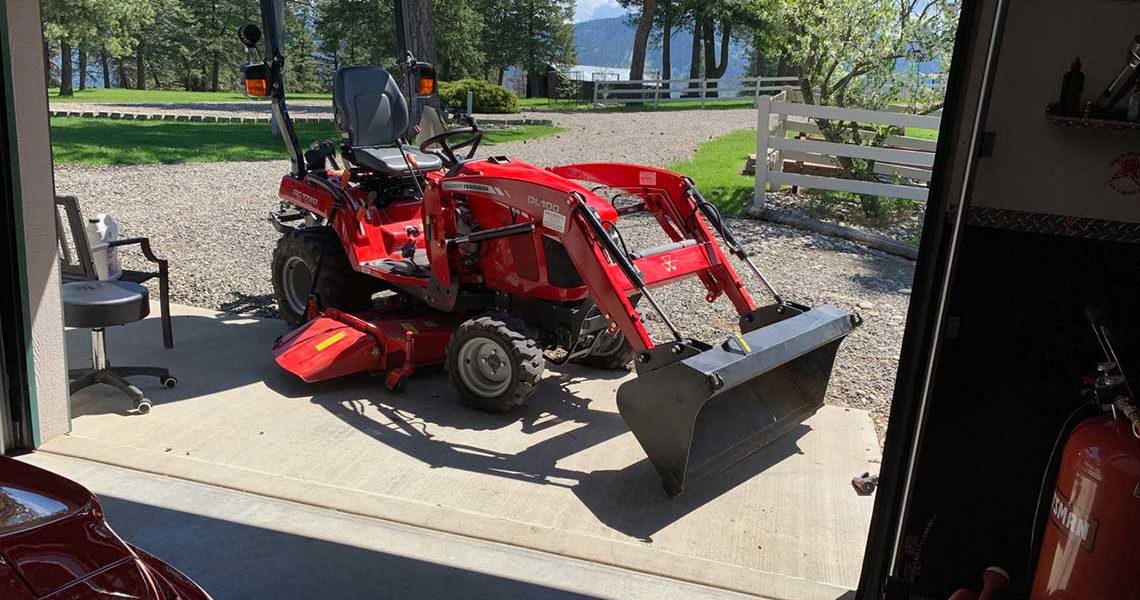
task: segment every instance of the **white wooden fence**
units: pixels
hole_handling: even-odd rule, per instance
[[[593,104],[622,104],[637,103],[658,105],[662,103],[685,101],[699,101],[702,109],[708,101],[731,99],[752,99],[756,102],[764,93],[784,90],[798,83],[798,77],[737,77],[714,79],[656,79],[625,81],[596,81],[594,87]]]
[[[757,101],[758,107],[755,198],[756,206],[763,206],[765,189],[777,190],[782,185],[902,198],[920,201],[926,201],[936,142],[912,137],[889,136],[884,147],[837,143],[808,139],[787,139],[788,131],[811,135],[820,133],[815,119],[832,119],[871,124],[930,129],[939,129],[940,117],[812,105],[789,102],[781,98],[760,97]],[[854,180],[825,175],[784,172],[784,160],[827,168],[840,166],[835,157],[848,157],[875,161],[874,173],[903,180],[899,183]]]

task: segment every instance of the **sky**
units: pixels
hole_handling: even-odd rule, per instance
[[[614,17],[623,15],[625,12],[618,3],[617,0],[576,0],[576,8],[574,18],[575,22],[585,21],[595,19]]]

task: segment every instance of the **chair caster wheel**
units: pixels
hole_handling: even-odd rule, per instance
[[[160,381],[161,385],[166,388],[174,388],[178,383],[178,379],[172,376],[167,377],[163,377]]]
[[[152,407],[152,402],[145,398],[137,403],[136,408],[139,414],[144,415],[149,413]]]

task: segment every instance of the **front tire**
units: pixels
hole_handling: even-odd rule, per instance
[[[475,318],[464,322],[457,328],[448,345],[445,366],[452,384],[457,388],[464,401],[478,409],[490,412],[504,413],[525,402],[535,391],[541,379],[545,366],[545,358],[537,343],[520,320],[501,314]]]
[[[375,282],[369,277],[353,270],[334,231],[325,227],[292,230],[282,236],[274,250],[272,265],[272,281],[274,293],[281,318],[292,327],[305,322],[308,299],[317,265],[320,264],[320,280],[315,289],[320,298],[322,304],[350,312],[366,309],[370,306],[372,293],[376,288]]]

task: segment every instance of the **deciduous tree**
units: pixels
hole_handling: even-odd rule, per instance
[[[942,106],[942,91],[920,83],[925,77],[918,65],[933,64],[943,71],[949,67],[960,6],[957,0],[789,0],[787,7],[789,19],[788,53],[790,61],[800,67],[801,89],[806,103],[885,110],[890,104],[900,104],[910,112],[926,112]],[[820,119],[817,123],[823,136],[831,142],[881,145],[895,130],[890,127],[867,128],[853,121]],[[875,178],[873,161],[840,157],[839,163],[853,177],[866,180]],[[877,199],[866,198],[864,210],[875,210],[866,204]]]

